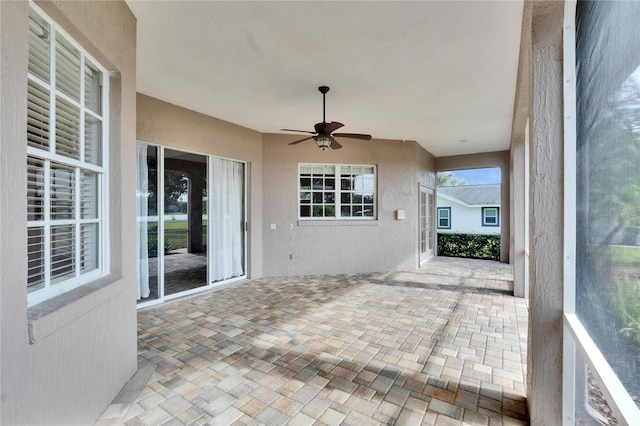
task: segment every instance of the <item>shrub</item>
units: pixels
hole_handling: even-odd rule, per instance
[[[481,259],[496,260],[500,261],[500,235],[480,234],[465,234],[443,233],[438,233],[438,238],[437,247],[439,256],[459,257]]]
[[[150,235],[147,242],[148,248],[147,258],[154,258],[158,256],[158,242],[157,236],[153,235]],[[181,247],[176,247],[173,242],[173,241],[165,237],[164,246],[164,253],[165,255],[174,250]]]

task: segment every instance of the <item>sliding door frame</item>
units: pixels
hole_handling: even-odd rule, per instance
[[[157,212],[158,220],[158,276],[157,289],[158,295],[157,299],[137,303],[138,309],[160,304],[167,301],[188,296],[212,289],[222,288],[247,279],[248,275],[248,266],[249,240],[248,236],[249,190],[250,162],[187,150],[182,148],[162,145],[155,143],[138,140],[137,144],[156,147],[158,148],[157,164],[158,184],[157,198],[158,206]],[[242,195],[243,199],[242,214],[242,227],[243,257],[242,261],[243,275],[216,282],[211,282],[212,254],[210,248],[213,230],[211,226],[207,226],[207,281],[205,285],[181,292],[165,296],[165,270],[164,239],[165,235],[164,216],[164,199],[165,149],[203,156],[207,158],[207,221],[210,219],[210,204],[213,197],[213,175],[212,158],[217,158],[243,164],[243,186]],[[138,268],[141,262],[137,262]],[[140,285],[136,281],[136,286]]]

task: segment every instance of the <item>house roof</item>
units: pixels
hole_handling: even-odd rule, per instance
[[[126,1],[137,19],[137,90],[144,94],[264,133],[280,133],[283,128],[309,130],[322,119],[322,98],[317,86],[325,85],[331,88],[326,98],[326,120],[345,123],[342,132],[371,134],[376,139],[416,141],[435,156],[444,156],[508,150],[512,126],[524,0],[500,1],[405,1],[399,2],[271,1]]]
[[[501,184],[487,184],[485,185],[475,185],[453,186],[437,187],[438,194],[444,194],[457,199],[469,205],[475,206],[482,205],[499,205],[501,202]]]

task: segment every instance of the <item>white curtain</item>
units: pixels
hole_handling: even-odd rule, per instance
[[[149,193],[148,176],[147,149],[147,145],[137,144],[137,189],[136,193],[137,197],[136,201],[137,213],[137,249],[138,257],[137,280],[137,299],[146,298],[150,296],[149,280],[148,257],[148,226],[147,222],[148,216],[148,197]]]
[[[209,225],[212,229],[212,239],[210,243],[212,260],[212,266],[211,277],[212,281],[219,281],[239,276],[244,275],[243,264],[243,233],[242,229],[243,215],[243,194],[244,172],[242,163],[216,158],[212,158],[212,199],[210,203]]]

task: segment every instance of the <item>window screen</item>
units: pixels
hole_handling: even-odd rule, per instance
[[[601,351],[628,391],[640,400],[640,298],[640,2],[578,2],[576,31],[577,159],[577,242],[576,313]]]

